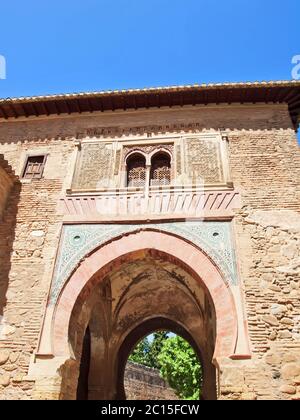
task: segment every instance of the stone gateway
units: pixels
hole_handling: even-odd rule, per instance
[[[300,400],[300,157],[296,134],[299,124],[300,98],[300,81],[202,85],[22,98],[0,100],[0,399],[125,400],[125,372],[128,356],[141,338],[158,330],[174,331],[191,343],[201,362],[203,369],[202,396],[204,400]]]

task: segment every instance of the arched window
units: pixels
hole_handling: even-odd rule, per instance
[[[140,154],[135,154],[131,156],[130,156],[128,160],[127,161],[127,186],[130,187],[144,187],[146,182],[146,161],[144,156]]]
[[[170,157],[167,153],[159,152],[152,157],[151,166],[151,173],[150,177],[151,181],[151,186],[155,186],[170,185],[171,181],[171,161]]]

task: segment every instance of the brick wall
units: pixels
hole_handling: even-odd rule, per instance
[[[0,155],[0,220],[1,222],[6,206],[8,197],[11,190],[16,179],[14,174],[10,166],[5,159],[3,155]]]
[[[6,206],[7,198],[11,188],[11,183],[5,171],[5,170],[0,167],[0,220],[2,219],[3,213]]]
[[[224,394],[224,398],[240,398],[242,394],[259,399],[300,399],[300,337],[299,333],[300,317],[300,252],[300,152],[294,130],[267,131],[230,133],[230,161],[232,178],[236,187],[242,190],[243,208],[235,219],[235,227],[238,258],[241,277],[245,294],[246,310],[253,356],[252,362],[244,365],[237,376],[233,375],[228,382]]]
[[[72,145],[67,142],[53,140],[47,143],[25,144],[13,143],[0,146],[17,172],[23,164],[22,160],[28,151],[37,148],[49,155],[44,179],[23,183],[18,194],[11,198],[11,206],[6,213],[6,218],[0,229],[0,240],[2,252],[0,258],[9,268],[5,273],[8,279],[2,278],[1,296],[6,296],[6,303],[3,309],[0,326],[0,388],[1,398],[16,399],[25,399],[30,398],[33,384],[23,379],[27,376],[31,356],[36,349],[51,279],[61,226],[61,218],[57,213],[57,204],[62,188],[68,166],[68,160]],[[15,217],[15,222],[10,221],[11,217]],[[10,228],[11,224],[15,224],[15,229]]]
[[[249,206],[254,209],[262,209],[266,210],[277,209],[288,209],[300,211],[300,188],[299,184],[300,174],[300,155],[295,132],[291,129],[281,130],[274,130],[244,131],[240,132],[230,131],[229,136],[230,140],[229,145],[230,162],[231,176],[235,186],[241,189],[243,197],[243,202],[245,207]]]

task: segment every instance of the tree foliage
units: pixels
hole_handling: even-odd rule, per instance
[[[168,338],[169,333],[165,331],[155,332],[151,338],[147,337],[140,341],[132,352],[129,358],[129,361],[135,362],[151,368],[160,369],[160,364],[158,359],[158,355],[159,355],[162,349],[165,342]]]
[[[129,357],[129,361],[140,364],[146,366],[151,367],[149,364],[150,343],[147,337],[145,338],[139,342],[132,352]]]
[[[198,358],[192,347],[190,346],[188,342],[179,336],[175,336],[165,340],[163,347],[158,357],[159,362],[161,366],[160,371],[162,376],[176,392],[179,398],[186,400],[200,400],[200,388],[202,381],[202,369]]]
[[[161,352],[165,342],[168,338],[169,333],[165,331],[158,331],[160,332],[155,332],[153,335],[153,340],[150,345],[150,349],[148,355],[148,366],[156,369],[160,369],[161,368],[158,356]]]
[[[188,342],[179,336],[171,336],[167,331],[154,333],[151,340],[147,337],[140,341],[131,354],[129,358],[130,361],[160,370],[161,375],[175,391],[179,398],[184,399],[196,400],[200,398],[200,388],[202,381],[202,369],[198,357]]]

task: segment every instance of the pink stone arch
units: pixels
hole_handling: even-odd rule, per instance
[[[84,260],[75,271],[65,286],[59,298],[54,312],[52,326],[53,352],[55,356],[64,356],[70,353],[68,338],[69,332],[69,326],[73,309],[83,291],[86,297],[95,287],[95,278],[98,282],[104,277],[94,275],[103,271],[104,275],[111,269],[113,263],[114,267],[120,266],[125,262],[143,257],[146,250],[162,255],[166,255],[179,265],[189,270],[207,291],[214,305],[216,317],[216,341],[214,359],[221,357],[230,357],[235,354],[238,332],[237,314],[233,297],[228,285],[216,266],[206,254],[191,244],[182,239],[169,234],[155,231],[140,231],[122,237],[101,247]]]

